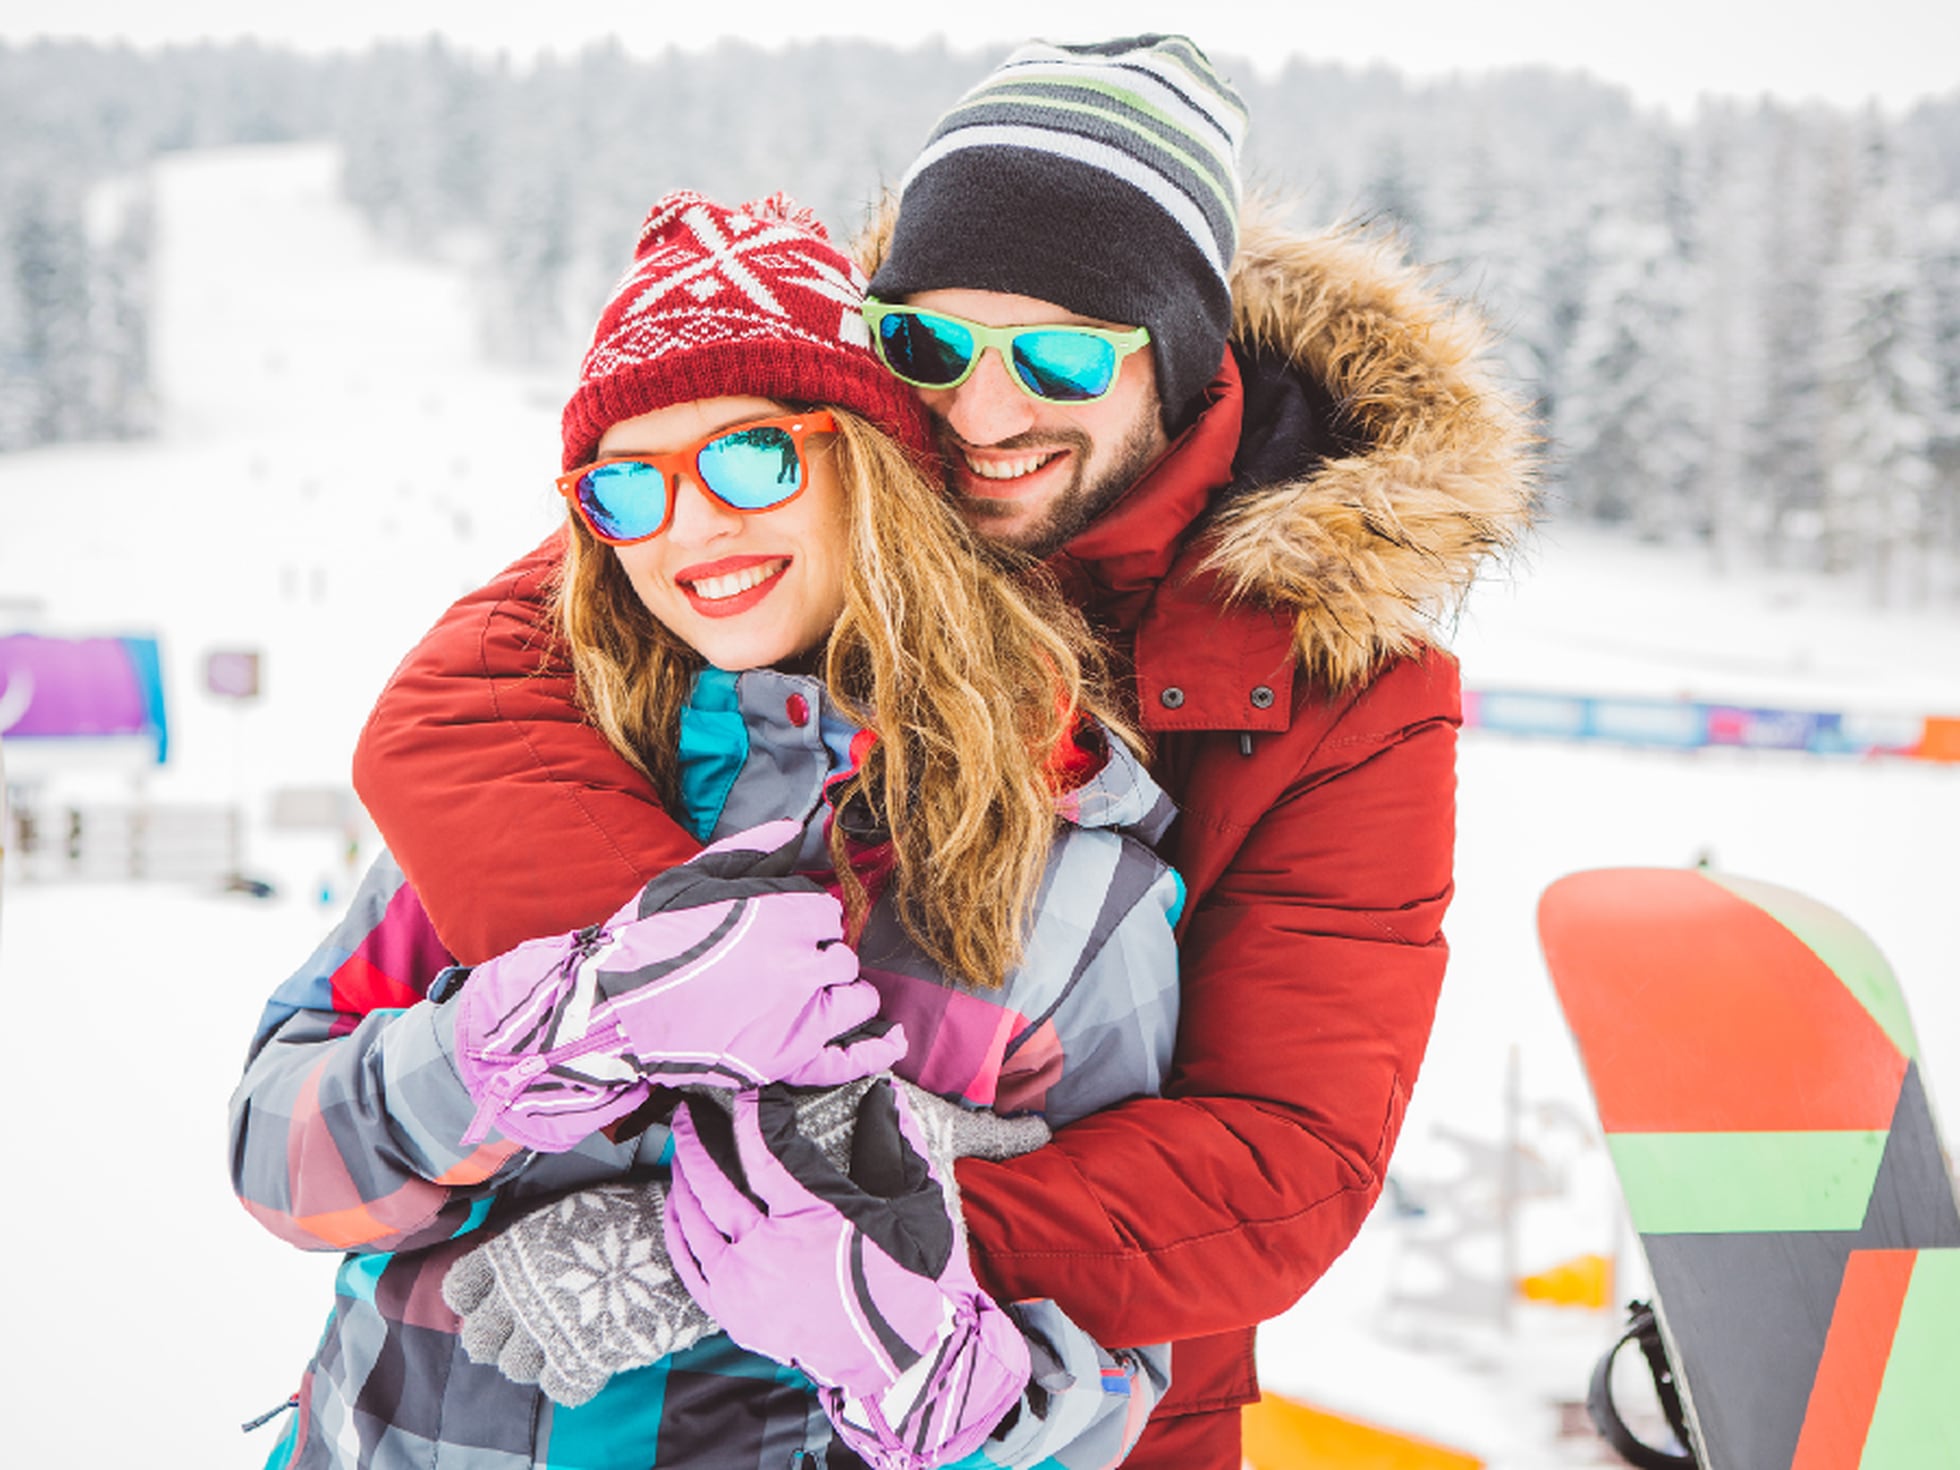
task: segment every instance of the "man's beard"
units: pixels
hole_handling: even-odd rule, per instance
[[[1038,521],[1009,536],[990,529],[989,523],[1009,520],[1020,512],[1018,505],[972,496],[958,496],[959,509],[979,534],[1040,559],[1054,553],[1117,501],[1141,477],[1165,446],[1154,415],[1144,414],[1134,423],[1107,468],[1087,480],[1094,441],[1080,430],[1018,436],[987,447],[998,450],[1042,452],[1059,449],[1071,452],[1074,469],[1070,483],[1056,496]],[[958,438],[942,421],[938,426],[941,453],[950,466],[962,452]]]

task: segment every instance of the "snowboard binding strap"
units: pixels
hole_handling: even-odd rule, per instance
[[[1624,1460],[1641,1470],[1700,1470],[1691,1447],[1678,1452],[1655,1447],[1636,1437],[1626,1424],[1613,1400],[1611,1382],[1613,1365],[1620,1351],[1630,1342],[1637,1343],[1647,1363],[1663,1413],[1679,1444],[1691,1446],[1680,1395],[1651,1304],[1641,1301],[1629,1302],[1629,1327],[1599,1361],[1592,1376],[1587,1399],[1588,1413],[1598,1431]]]

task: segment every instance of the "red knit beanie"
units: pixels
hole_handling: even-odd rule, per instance
[[[687,190],[660,198],[640,230],[632,264],[610,295],[581,368],[580,383],[562,413],[563,466],[567,471],[592,461],[602,434],[614,423],[677,403],[721,396],[753,396],[850,410],[918,452],[929,453],[932,438],[927,417],[912,391],[892,377],[874,355],[861,310],[866,281],[853,261],[833,245],[815,216],[781,193],[731,209]]]

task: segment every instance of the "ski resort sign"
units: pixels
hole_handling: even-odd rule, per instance
[[[161,764],[167,757],[167,729],[157,641],[148,637],[63,638],[31,634],[0,635],[0,737],[6,738],[10,763],[17,778],[41,767],[101,756]]]

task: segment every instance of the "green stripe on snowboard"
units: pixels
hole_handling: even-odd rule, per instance
[[[1606,1136],[1635,1227],[1641,1234],[1856,1230],[1862,1225],[1887,1138],[1884,1130],[1703,1133],[1617,1133]]]
[[[1960,1393],[1956,1393],[1956,1373],[1960,1371],[1960,1249],[1922,1250],[1914,1266],[1859,1470],[1916,1470],[1920,1467],[1960,1464]]]
[[[1703,876],[1774,917],[1824,962],[1866,1009],[1896,1047],[1909,1059],[1918,1060],[1917,1040],[1900,985],[1892,969],[1869,937],[1837,912],[1791,890],[1745,878],[1705,871]]]

